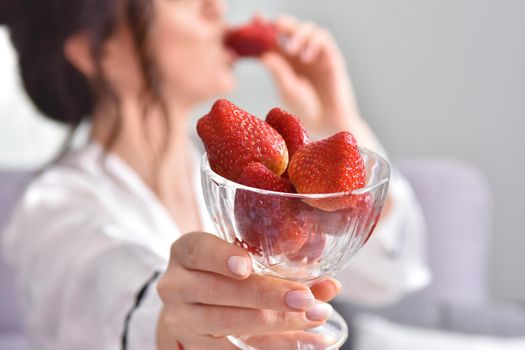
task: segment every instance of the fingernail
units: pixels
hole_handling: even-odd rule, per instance
[[[289,37],[283,34],[279,33],[278,38],[278,44],[280,48],[287,51],[287,49],[289,41]]]
[[[308,49],[301,53],[301,60],[305,63],[309,63],[313,58],[313,50],[309,49]]]
[[[289,54],[293,54],[297,51],[298,47],[298,41],[293,38],[289,38],[286,43],[286,44],[285,48],[288,53]]]
[[[316,333],[314,338],[307,340],[307,344],[306,342],[304,347],[305,349],[320,350],[326,350],[330,348],[336,343],[336,339],[334,339],[334,337],[329,335]]]
[[[297,290],[295,291],[291,291],[286,294],[285,299],[285,303],[291,308],[299,310],[306,310],[310,308],[314,304],[315,300],[310,290],[301,291]]]
[[[228,258],[227,263],[228,269],[234,274],[243,277],[248,273],[249,267],[249,262],[247,258],[240,256],[232,256]]]
[[[341,282],[339,280],[335,279],[333,279],[334,284],[337,290],[337,291],[341,291],[343,287]]]
[[[313,307],[306,311],[306,317],[311,321],[323,321],[330,317],[333,311],[333,307],[329,304],[321,302],[317,302]]]

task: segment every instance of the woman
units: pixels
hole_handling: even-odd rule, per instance
[[[69,151],[30,184],[5,236],[4,253],[16,271],[18,286],[24,302],[28,332],[39,349],[114,349],[122,346],[131,349],[233,349],[225,335],[255,335],[258,348],[285,349],[298,331],[320,325],[332,312],[328,302],[341,290],[340,282],[330,279],[310,288],[293,282],[252,275],[250,259],[244,249],[228,244],[206,232],[212,231],[198,192],[196,162],[190,139],[190,110],[197,104],[232,90],[235,80],[231,71],[235,57],[223,46],[225,4],[220,0],[17,0],[16,19],[10,23],[12,40],[19,55],[21,73],[27,93],[45,115],[73,129],[88,121],[91,130],[89,144]],[[272,72],[288,109],[301,115],[319,134],[341,129],[351,130],[362,145],[376,150],[380,147],[358,112],[342,57],[330,34],[314,25],[286,17],[275,21],[283,39],[281,51],[267,54],[261,60]],[[381,239],[371,241],[369,259],[379,267],[372,273],[369,260],[355,266],[350,295],[365,301],[385,301],[426,283],[419,242],[395,258],[384,250],[400,231],[392,218],[410,218],[411,196],[401,181],[393,187],[410,199],[404,202],[393,197],[387,220],[391,226]]]

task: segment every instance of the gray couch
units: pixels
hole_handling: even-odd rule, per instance
[[[404,324],[474,333],[514,336],[518,335],[525,336],[525,312],[513,306],[489,306],[488,271],[489,248],[491,240],[491,198],[484,177],[474,168],[461,162],[448,160],[413,160],[399,162],[400,169],[412,184],[422,205],[429,229],[429,252],[430,264],[435,279],[429,288],[392,306],[378,310],[368,309],[344,303],[336,306],[350,323],[354,315],[364,312],[378,314],[390,320]],[[28,344],[24,338],[11,277],[5,266],[0,261],[0,350],[19,350],[28,349]],[[4,224],[12,205],[28,178],[27,174],[19,173],[0,172],[0,227]]]
[[[422,206],[428,229],[428,250],[429,262],[433,275],[432,284],[426,289],[407,297],[397,304],[382,308],[368,308],[335,301],[335,306],[343,315],[350,325],[350,337],[344,349],[351,349],[358,335],[352,332],[352,320],[356,315],[365,313],[379,316],[397,324],[467,334],[507,337],[525,337],[525,309],[517,305],[495,303],[490,300],[489,279],[489,269],[490,247],[492,239],[492,205],[491,194],[485,178],[475,167],[460,161],[447,159],[433,159],[431,160],[407,160],[398,163],[399,168],[411,183]]]
[[[21,320],[15,293],[10,272],[0,258],[0,350],[24,350],[29,349],[29,345],[23,335]],[[0,172],[0,233],[5,225],[16,199],[22,191],[29,178],[28,173],[12,172]]]

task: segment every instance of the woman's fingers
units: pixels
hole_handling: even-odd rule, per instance
[[[331,35],[324,29],[311,22],[302,22],[290,16],[279,17],[275,22],[278,29],[284,37],[282,50],[290,57],[295,57],[305,64],[313,62],[320,54],[323,48],[327,46],[330,42]]]
[[[198,333],[202,335],[210,335],[216,337],[220,337],[230,335],[242,336],[249,335],[257,335],[305,330],[319,326],[330,316],[333,310],[329,304],[320,303],[306,313],[265,310],[260,310],[241,308],[219,306],[199,305],[194,305],[187,316],[189,322],[194,324]],[[310,320],[309,317],[310,317],[316,320]]]
[[[338,280],[330,278],[319,283],[314,285],[310,288],[312,292],[316,299],[322,301],[326,302],[330,301],[336,297],[340,293],[342,289],[342,285]]]
[[[274,334],[250,337],[244,340],[246,343],[256,349],[263,350],[286,349],[296,349],[299,342],[307,348],[320,349],[324,349],[329,347],[334,344],[334,340],[327,336],[327,335],[303,332],[290,332],[288,333]]]
[[[238,349],[225,338],[219,338],[208,335],[199,334],[195,331],[196,327],[192,323],[191,317],[186,316],[191,312],[186,308],[169,308],[164,307],[160,315],[157,327],[157,348],[160,350],[195,350],[204,349],[233,350]]]
[[[224,350],[238,350],[238,348],[234,345],[225,337],[218,338],[211,336],[194,336],[189,338],[178,340],[172,347],[164,346],[164,349],[175,350],[199,350],[203,349]]]
[[[305,123],[315,123],[317,118],[320,114],[321,109],[315,89],[304,76],[298,75],[289,60],[279,53],[273,52],[267,52],[260,59],[270,71],[276,83],[280,94],[289,111],[300,116]]]
[[[313,36],[313,35],[318,29],[316,25],[310,22],[306,22],[300,24],[293,33],[290,34],[288,38],[288,42],[286,46],[286,50],[289,55],[294,56],[300,56],[306,46]]]
[[[192,339],[186,342],[182,341],[180,344],[182,348],[180,350],[199,350],[203,349],[224,350],[238,350],[238,347],[235,346],[225,337],[218,338],[210,336],[201,336]],[[175,346],[172,350],[179,350]]]
[[[172,274],[177,274],[169,279],[163,279],[159,286],[159,290],[166,301],[176,302],[176,298],[186,303],[258,309],[267,309],[281,311],[306,311],[312,307],[316,298],[311,290],[301,284],[290,281],[264,276],[255,275],[248,277],[246,271],[250,271],[251,263],[249,256],[242,248],[231,245],[214,236],[200,233],[191,233],[182,237],[173,245],[172,254],[180,266],[171,270]],[[312,290],[319,294],[318,300],[330,300],[337,291],[329,279]],[[166,293],[166,289],[177,293]]]
[[[301,284],[267,276],[251,275],[251,260],[249,255],[243,248],[232,245],[214,236],[203,233],[192,233],[183,236],[172,246],[170,266],[164,277],[159,282],[158,291],[170,316],[168,322],[178,330],[180,336],[198,337],[201,341],[210,341],[210,345],[220,340],[221,348],[229,349],[229,343],[215,338],[220,338],[232,334],[240,336],[247,335],[258,335],[300,331],[316,327],[325,322],[332,312],[331,306],[319,300],[330,300],[338,293],[340,286],[335,280],[329,279],[309,288]],[[273,338],[280,344],[294,341],[296,334],[290,333],[287,337]],[[262,344],[269,342],[270,337],[255,338]]]
[[[291,16],[284,16],[276,19],[274,23],[277,29],[280,34],[280,41],[282,52],[291,57],[296,56],[299,52],[301,42],[304,38],[305,32],[312,30],[314,26],[311,22],[304,23]],[[302,28],[303,34],[298,37],[298,33]]]
[[[298,81],[299,77],[290,64],[283,56],[277,53],[273,52],[267,52],[260,58],[263,63],[269,70],[272,74],[282,95],[294,90],[294,88],[298,85]]]
[[[246,279],[251,273],[251,259],[248,253],[243,248],[230,244],[219,238],[210,234],[197,232],[193,233],[185,234],[172,245],[170,262],[174,262],[179,264],[186,269],[191,270],[204,271],[216,273],[225,276],[238,279]]]
[[[243,342],[255,349],[262,350],[291,349],[296,349],[298,343],[309,346],[314,349],[324,349],[333,345],[334,340],[325,335],[299,331],[297,332],[291,332],[272,334],[260,335],[243,338]],[[225,337],[201,336],[193,339],[185,344],[192,344],[192,346],[184,345],[183,342],[179,342],[185,350],[211,349],[216,350],[234,350],[238,349]],[[178,350],[177,347],[173,347],[174,350]]]
[[[330,42],[330,36],[326,30],[319,28],[313,33],[311,37],[304,45],[300,53],[300,58],[303,63],[307,64],[315,61],[319,56],[323,50]]]
[[[292,35],[295,30],[296,32],[296,30],[300,23],[300,21],[296,18],[295,17],[286,15],[287,16],[282,16],[277,18],[274,23],[278,31],[286,35]]]
[[[245,280],[235,280],[215,274],[204,272],[190,272],[179,276],[183,301],[187,303],[237,307],[241,308],[264,309],[279,311],[307,311],[314,305],[315,299],[310,289],[300,284],[282,279],[265,276],[253,275]],[[199,282],[191,284],[191,280]]]

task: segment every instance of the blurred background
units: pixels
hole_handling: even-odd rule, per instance
[[[493,225],[490,288],[494,297],[501,300],[525,301],[525,279],[520,271],[525,264],[524,206],[525,188],[522,183],[525,178],[525,138],[522,133],[525,128],[525,24],[523,17],[525,2],[520,0],[400,0],[392,1],[364,0],[320,2],[315,0],[288,1],[276,0],[255,1],[229,0],[229,17],[233,23],[246,21],[256,9],[269,17],[285,13],[312,20],[332,30],[345,54],[363,114],[373,127],[393,158],[433,156],[461,158],[479,167],[488,178],[492,190],[495,218]],[[5,28],[0,29],[0,168],[35,168],[54,155],[63,137],[63,131],[57,126],[39,117],[19,88],[14,54],[11,50]],[[279,103],[269,74],[257,63],[248,61],[238,65],[240,81],[233,99],[246,108],[261,114]]]
[[[522,133],[525,128],[525,20],[525,0],[399,0],[391,1],[369,0],[335,1],[320,2],[313,0],[290,1],[274,0],[256,1],[230,0],[232,21],[244,21],[256,8],[269,16],[286,13],[312,20],[330,29],[337,39],[346,57],[362,112],[378,135],[393,158],[413,156],[457,157],[468,161],[479,167],[488,179],[492,190],[494,214],[490,282],[494,298],[525,302],[525,278],[520,271],[525,264],[524,208],[525,188],[521,183],[525,178],[525,138]],[[261,113],[277,102],[270,79],[258,65],[248,63],[239,67],[241,81],[236,98],[248,107]]]
[[[525,0],[400,0],[390,1],[368,0],[336,1],[303,0],[297,1],[269,0],[261,1],[229,0],[229,20],[233,23],[245,22],[256,9],[269,17],[286,13],[316,22],[332,31],[345,54],[362,112],[377,133],[393,159],[461,159],[480,169],[486,178],[491,195],[489,204],[494,216],[482,219],[489,224],[489,291],[494,301],[525,303],[525,278],[521,269],[525,264],[524,206],[525,188],[522,183],[525,178],[525,138],[522,134],[525,127],[525,23]],[[10,47],[6,30],[0,26],[0,168],[16,170],[35,169],[55,154],[64,136],[64,130],[38,116],[21,91],[16,68],[16,59]],[[245,61],[238,65],[239,86],[232,99],[241,106],[260,115],[280,103],[269,74],[256,61]],[[446,192],[442,182],[426,184]],[[453,246],[456,232],[449,232],[447,238]],[[476,235],[467,244],[476,245]],[[210,106],[203,106],[202,111],[195,111],[197,116]],[[510,344],[505,349],[515,349]]]

